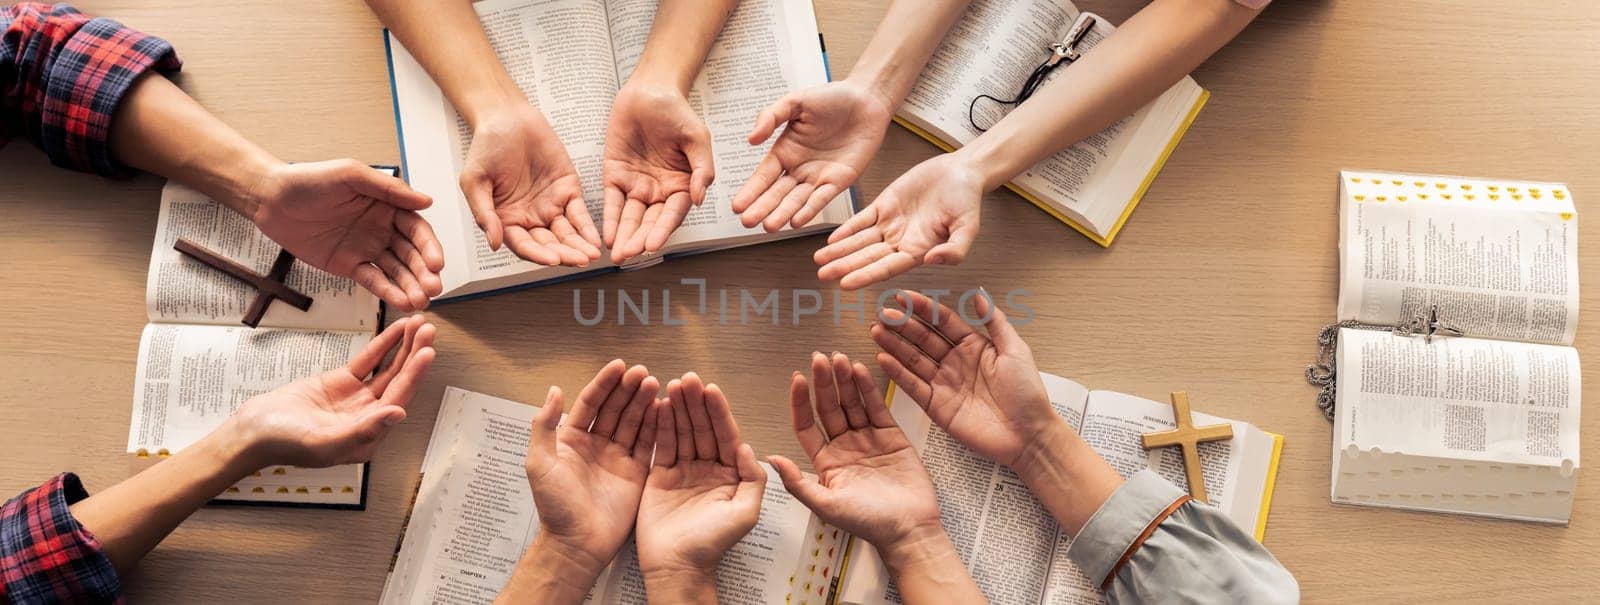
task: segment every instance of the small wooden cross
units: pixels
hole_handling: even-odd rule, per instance
[[[242,321],[244,325],[254,328],[258,326],[273,299],[280,300],[302,311],[308,311],[313,302],[312,298],[289,287],[284,282],[295,259],[288,251],[281,251],[267,275],[259,275],[242,265],[183,238],[178,238],[174,245],[174,249],[230,276],[258,290],[258,295],[250,304]]]
[[[1187,478],[1192,496],[1203,502],[1208,502],[1201,464],[1198,453],[1198,444],[1204,442],[1228,440],[1233,437],[1231,426],[1227,424],[1211,425],[1198,427],[1194,426],[1190,408],[1186,392],[1171,392],[1176,428],[1172,430],[1143,434],[1143,447],[1147,449],[1178,445],[1182,449]]]

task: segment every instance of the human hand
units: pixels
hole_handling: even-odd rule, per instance
[[[436,328],[417,315],[398,320],[356,354],[345,367],[301,379],[246,401],[229,421],[241,437],[255,469],[273,465],[324,467],[368,460],[389,429],[406,418],[406,408],[436,354],[431,346]],[[380,372],[372,373],[391,351],[395,352],[389,365]]]
[[[658,251],[682,222],[692,205],[701,204],[714,177],[713,157],[709,130],[690,105],[684,93],[673,87],[629,81],[615,98],[605,140],[603,174],[605,191],[603,220],[604,242],[611,250],[613,262],[620,263],[641,253]]]
[[[852,79],[815,86],[790,93],[760,113],[748,143],[758,145],[769,139],[777,127],[788,124],[748,181],[733,198],[732,209],[740,214],[746,228],[761,223],[768,232],[778,232],[786,223],[797,228],[805,225],[858,179],[883,142],[893,111],[887,98]]]
[[[807,478],[793,461],[781,456],[769,456],[789,492],[826,521],[883,549],[933,533],[943,535],[935,489],[915,450],[894,421],[868,369],[836,352],[831,358],[815,352],[811,364],[812,388],[815,392],[815,419],[805,376],[795,371],[790,388],[791,415],[796,436],[817,470],[818,478]]]
[[[767,476],[756,460],[752,448],[740,440],[740,433],[726,398],[716,385],[704,385],[697,375],[690,373],[668,384],[669,400],[656,404],[656,453],[640,506],[635,536],[641,569],[647,585],[676,576],[704,579],[711,577],[723,554],[754,527],[758,520]]]
[[[873,203],[853,216],[830,235],[826,246],[815,253],[814,260],[819,265],[818,278],[825,281],[839,280],[841,289],[853,290],[886,280],[924,263],[954,265],[963,261],[978,232],[980,208],[984,191],[982,178],[974,168],[953,154],[945,154],[918,164],[890,184]]]
[[[641,364],[628,369],[620,358],[605,365],[579,395],[571,413],[562,423],[563,398],[560,388],[551,387],[545,405],[535,414],[525,467],[541,526],[540,539],[549,541],[585,559],[585,566],[597,570],[612,560],[633,528],[655,441],[655,414],[650,411],[660,386]]]
[[[903,292],[896,297],[916,315],[911,318],[897,308],[884,308],[881,321],[871,327],[871,337],[882,350],[876,358],[886,375],[924,409],[937,425],[982,457],[1014,468],[1031,446],[1046,444],[1045,436],[1065,425],[1053,409],[1029,348],[1009,323],[1005,314],[985,296],[975,297],[978,316],[992,318],[985,326],[987,337],[966,324],[957,312],[916,292]]]
[[[335,275],[351,278],[398,310],[413,311],[426,308],[430,297],[442,293],[442,282],[438,274],[444,267],[444,253],[430,225],[415,212],[431,206],[431,198],[410,188],[405,182],[351,159],[310,163],[277,164],[264,172],[248,195],[247,214],[267,236],[302,261]]]
[[[458,181],[467,202],[491,249],[498,250],[503,242],[520,258],[543,265],[584,266],[600,257],[600,239],[583,199],[579,177],[564,146],[539,109],[525,103],[514,103],[484,116],[474,125],[473,138]]]

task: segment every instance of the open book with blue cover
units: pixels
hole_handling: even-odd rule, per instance
[[[768,234],[760,226],[745,228],[731,208],[731,199],[771,146],[750,146],[746,139],[759,112],[789,91],[827,82],[828,71],[810,0],[750,0],[739,4],[716,41],[689,97],[711,132],[717,178],[701,205],[691,210],[661,253],[633,259],[623,268],[643,268],[669,257],[724,249],[828,231],[854,213],[852,192],[842,193],[805,227]],[[603,143],[612,101],[642,54],[656,10],[655,0],[487,0],[473,5],[504,66],[533,104],[541,108],[564,143],[578,171],[588,207],[597,227],[601,224]],[[604,258],[586,268],[541,266],[516,257],[509,249],[491,250],[465,202],[457,182],[472,132],[417,61],[386,31],[386,40],[404,170],[410,184],[436,201],[423,215],[433,226],[446,252],[442,301],[617,269]]]

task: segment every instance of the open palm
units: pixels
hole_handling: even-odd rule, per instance
[[[925,263],[955,265],[964,260],[978,231],[983,189],[982,179],[969,167],[945,154],[917,165],[890,184],[873,203],[849,219],[829,236],[828,245],[816,252],[814,259],[820,266],[818,278],[825,281],[839,280],[842,289],[853,290],[886,280]]]
[[[525,468],[542,528],[549,538],[559,540],[603,563],[615,556],[629,534],[638,509],[654,444],[654,414],[648,413],[660,386],[643,366],[626,367],[622,360],[614,360],[603,368],[581,392],[571,414],[562,422],[563,397],[560,388],[552,387],[543,408],[535,415]]]
[[[916,292],[903,292],[896,298],[914,312],[915,318],[893,308],[884,309],[882,322],[871,327],[872,339],[884,350],[876,357],[885,374],[925,410],[934,423],[981,456],[1004,465],[1014,466],[1029,440],[1058,420],[1050,403],[1029,349],[1003,315],[985,296],[975,297],[978,316],[992,318],[986,325],[987,336],[969,327],[955,311]]]
[[[807,379],[797,371],[792,378],[790,395],[792,420],[798,441],[812,459],[818,478],[805,477],[793,462],[779,455],[769,458],[788,490],[827,522],[879,546],[912,534],[919,527],[939,524],[937,497],[928,473],[902,431],[893,420],[869,371],[861,364],[851,364],[847,357],[836,352],[831,358],[818,353],[813,356],[812,377],[816,394],[815,419]]]
[[[542,265],[584,266],[600,257],[600,238],[584,202],[579,177],[565,148],[538,108],[526,105],[492,117],[476,125],[459,181],[466,200],[491,249],[506,245],[521,258]]]
[[[397,321],[360,351],[345,367],[301,379],[245,402],[234,417],[260,456],[261,466],[280,464],[306,467],[321,467],[368,460],[390,427],[406,418],[406,408],[435,355],[431,346],[435,329],[417,316]],[[389,352],[394,351],[393,361],[382,372],[371,374]]]
[[[612,260],[619,263],[641,253],[658,251],[682,222],[691,207],[703,202],[714,175],[710,132],[683,94],[677,91],[629,84],[615,98],[605,140],[603,174],[605,187],[604,242],[612,248]]]
[[[740,214],[746,228],[761,223],[768,232],[775,232],[787,225],[802,227],[858,179],[883,142],[892,112],[887,100],[859,84],[848,80],[816,86],[791,93],[764,110],[759,116],[748,143],[758,145],[769,139],[779,126],[786,126],[749,180],[733,198],[732,209]]]

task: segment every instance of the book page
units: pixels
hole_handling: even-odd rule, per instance
[[[171,180],[164,186],[147,281],[146,301],[150,321],[164,323],[239,325],[258,290],[173,248],[175,241],[181,237],[265,276],[283,248],[264,235],[249,219],[194,190]],[[284,283],[314,300],[309,310],[303,312],[277,300],[271,304],[261,322],[260,327],[377,332],[379,299],[351,279],[338,277],[296,260]]]
[[[910,397],[897,389],[890,403],[893,416],[915,446],[937,489],[941,520],[958,553],[984,594],[994,603],[1038,603],[1045,592],[1050,565],[1060,534],[1056,521],[1011,470],[979,457],[935,425]],[[901,596],[874,550],[858,541],[844,583],[841,602],[869,604],[902,603]],[[1053,408],[1074,425],[1082,417],[1088,391],[1073,381],[1043,374]]]
[[[1337,387],[1341,438],[1352,447],[1421,456],[1559,466],[1576,466],[1579,459],[1581,373],[1575,348],[1468,338],[1439,338],[1428,344],[1418,337],[1400,337],[1384,332],[1344,329],[1339,333]]]
[[[215,429],[249,399],[299,379],[342,366],[373,337],[372,333],[319,331],[153,323],[146,326],[141,337],[132,415],[127,452],[153,454],[178,452]]]
[[[667,244],[670,250],[694,248],[706,241],[764,235],[762,227],[745,228],[731,208],[731,200],[771,147],[771,141],[754,147],[746,141],[760,111],[790,91],[824,83],[828,80],[810,0],[747,0],[739,3],[720,33],[690,91],[689,101],[711,132],[716,176],[704,202],[691,210]],[[609,0],[611,31],[616,50],[616,71],[625,83],[643,51],[655,11],[655,0]],[[842,193],[811,225],[838,225],[852,213],[848,193]]]
[[[1506,182],[1426,176],[1347,172],[1341,176],[1341,286],[1337,317],[1390,326],[1426,314],[1436,305],[1441,320],[1464,330],[1468,336],[1552,344],[1572,344],[1575,335],[1579,308],[1576,212],[1562,185]]]

